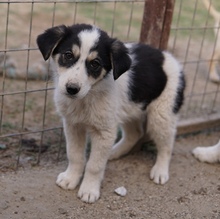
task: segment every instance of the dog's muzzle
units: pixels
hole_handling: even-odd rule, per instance
[[[67,83],[66,86],[66,90],[67,94],[73,96],[77,94],[80,90],[80,89],[79,85],[72,83]]]

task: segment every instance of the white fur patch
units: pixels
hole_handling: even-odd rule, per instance
[[[81,56],[81,59],[86,59],[89,54],[89,53],[91,49],[97,42],[100,36],[100,35],[99,31],[95,28],[94,27],[91,31],[89,30],[85,30],[81,32],[80,32],[78,36],[81,42],[80,52]]]
[[[216,145],[212,146],[204,147],[199,147],[195,148],[192,152],[195,157],[202,162],[213,163],[220,162],[220,139],[219,141]]]

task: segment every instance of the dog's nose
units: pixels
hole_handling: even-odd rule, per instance
[[[75,95],[80,91],[80,87],[76,84],[75,84],[70,83],[66,84],[66,90],[69,95]]]

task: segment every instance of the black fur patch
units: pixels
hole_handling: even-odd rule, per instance
[[[182,71],[179,79],[179,83],[177,93],[175,100],[174,107],[173,106],[173,111],[174,113],[178,113],[178,112],[180,109],[183,103],[184,99],[184,91],[186,84],[185,79]]]
[[[76,56],[71,52],[73,51],[65,51],[65,52],[60,54],[60,56],[58,60],[58,62],[60,66],[68,68],[72,66],[78,61],[79,57],[80,56]]]
[[[98,78],[102,70],[103,67],[107,73],[112,69],[110,56],[110,52],[112,40],[107,34],[107,33],[101,30],[97,30],[101,32],[100,33],[99,41],[91,48],[90,52],[95,51],[97,51],[98,55],[97,60],[99,61],[100,67],[101,68],[92,68],[91,62],[93,62],[96,60],[85,60],[88,75],[94,78]],[[58,63],[62,66],[67,68],[73,65],[78,61],[79,57],[75,57],[71,60],[66,62],[64,57],[63,59],[63,55],[67,52],[65,51],[71,51],[72,49],[73,44],[75,44],[79,46],[80,49],[81,43],[77,35],[81,32],[85,30],[92,30],[93,26],[85,24],[77,24],[79,25],[74,25],[67,28],[65,35],[54,50],[53,53],[53,57],[57,54],[61,54],[60,59],[59,57]]]
[[[42,54],[44,59],[47,60],[51,55],[53,51],[56,46],[65,35],[68,30],[68,28],[64,25],[60,25],[62,26],[58,26],[51,28],[47,29],[44,33],[39,35],[37,38],[37,43],[40,50]]]
[[[99,59],[101,58],[97,58],[89,61],[88,60],[86,61],[87,73],[89,75],[96,79],[99,77],[101,73],[103,68],[103,64],[101,60]]]
[[[101,30],[99,30],[100,32],[99,41],[91,48],[90,52],[96,51],[98,53],[97,57],[93,60],[86,60],[86,64],[88,72],[87,71],[88,75],[96,79],[97,78],[98,78],[101,73],[102,69],[104,69],[107,75],[111,70],[112,69],[110,53],[110,48],[112,40],[107,34],[107,33]],[[100,68],[94,69],[90,67],[91,62],[93,62],[94,61],[98,61],[100,65]]]
[[[128,54],[128,50],[123,43],[117,40],[116,40],[112,43],[111,50],[112,59],[113,67],[113,76],[115,80],[118,78],[125,72],[130,68],[131,64],[131,60]]]
[[[149,104],[161,94],[164,89],[166,85],[167,79],[166,75],[162,68],[164,60],[164,57],[161,51],[153,48],[147,45],[141,44],[135,44],[131,49],[131,53],[134,57],[135,61],[134,65],[131,68],[130,91],[130,99],[137,103],[143,103],[143,111],[147,106]]]

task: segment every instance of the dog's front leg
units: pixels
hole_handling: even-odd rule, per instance
[[[115,127],[114,129],[106,130],[94,130],[90,133],[92,146],[89,160],[88,161],[85,170],[84,178],[81,185],[78,193],[78,197],[83,201],[88,203],[92,203],[96,201],[100,196],[100,188],[101,184],[104,174],[105,168],[108,158],[110,154],[111,148],[114,142],[116,134],[117,129]]]
[[[80,125],[73,125],[66,120],[65,119],[63,123],[64,127],[64,131],[66,139],[66,145],[68,161],[69,161],[66,171],[59,174],[56,181],[57,185],[63,188],[64,189],[75,189],[75,188],[78,184],[82,176],[84,170],[85,162],[85,157],[84,150],[86,142],[86,131],[84,126]]]

